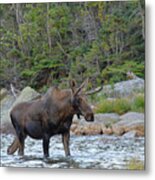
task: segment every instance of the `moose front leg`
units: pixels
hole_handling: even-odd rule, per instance
[[[22,134],[19,138],[19,147],[18,154],[19,156],[23,156],[24,154],[24,144],[25,138]]]
[[[43,137],[43,147],[44,157],[49,157],[49,143],[50,139],[49,135],[45,134]]]
[[[70,137],[70,133],[68,132],[66,132],[62,134],[62,141],[64,146],[65,154],[66,156],[70,156],[69,142]]]

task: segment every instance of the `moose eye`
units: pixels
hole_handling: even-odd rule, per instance
[[[79,98],[75,98],[73,102],[73,103],[75,106],[79,106],[81,102],[81,99]]]
[[[77,100],[78,103],[81,103],[82,101],[81,97],[80,99],[79,97]]]

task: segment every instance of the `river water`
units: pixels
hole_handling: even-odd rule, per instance
[[[51,138],[50,143],[50,156],[47,160],[43,158],[42,142],[41,140],[34,140],[28,137],[25,143],[25,156],[23,157],[17,155],[17,152],[13,155],[7,155],[7,148],[12,142],[15,136],[11,135],[1,134],[1,166],[10,167],[8,166],[15,167],[35,167],[58,168],[84,168],[91,169],[89,168],[98,169],[127,169],[127,163],[133,159],[139,160],[144,163],[145,156],[144,141],[144,137],[129,138],[105,135],[82,136],[78,136],[72,135],[70,141],[71,157],[65,157],[64,151],[61,139],[61,136],[55,136]]]

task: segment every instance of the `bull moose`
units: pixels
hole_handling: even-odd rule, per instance
[[[70,89],[64,89],[62,90],[57,87],[52,87],[48,90],[46,94],[39,99],[30,101],[31,102],[25,102],[18,104],[14,107],[10,113],[11,120],[14,128],[16,132],[16,137],[12,144],[8,147],[7,154],[13,154],[18,150],[18,155],[24,155],[24,142],[27,135],[35,139],[43,139],[43,149],[44,157],[49,157],[49,143],[50,139],[53,135],[60,134],[62,135],[62,140],[66,156],[70,155],[69,143],[70,133],[70,128],[74,114],[83,115],[86,121],[94,121],[94,115],[92,110],[90,106],[87,102],[85,96],[87,94],[82,91],[88,81],[84,81],[79,88],[76,87],[76,83],[73,79],[70,82]]]

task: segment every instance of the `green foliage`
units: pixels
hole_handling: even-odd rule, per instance
[[[131,108],[132,111],[144,112],[145,102],[144,94],[139,94],[134,98]]]
[[[114,112],[115,113],[122,114],[128,112],[130,109],[130,102],[126,99],[118,99],[114,100],[104,100],[100,102],[97,106],[95,110],[96,113],[110,113]]]
[[[128,79],[127,78],[127,72],[132,72],[139,77],[144,78],[144,63],[139,64],[138,62],[134,61],[127,61],[129,60],[126,61],[122,64],[118,65],[120,64],[114,65],[114,64],[105,68],[102,72],[102,77],[103,75],[104,79],[111,83],[115,83],[120,81]]]
[[[1,67],[0,70],[0,76],[3,80],[4,79],[8,80],[9,79],[9,75],[8,77],[6,71],[5,73],[6,68],[7,70],[10,65],[9,61],[6,59],[1,59],[0,66]],[[2,83],[2,82],[1,81],[1,83]]]
[[[57,3],[5,4],[0,4],[0,12],[1,20],[0,35],[1,47],[0,52],[2,64],[0,68],[0,74],[2,79],[1,86],[9,86],[10,83],[14,83],[18,86],[33,85],[34,88],[41,89],[52,84],[56,84],[65,79],[74,78],[80,83],[88,76],[90,80],[89,85],[90,88],[100,85],[101,80],[111,84],[122,80],[126,80],[126,74],[129,70],[139,77],[144,78],[145,69],[144,68],[145,57],[144,48],[145,41],[144,28],[144,1],[131,1],[133,2],[124,1],[112,2],[103,2]],[[11,74],[8,76],[8,71]]]
[[[100,97],[100,101],[97,104],[95,110],[96,113],[110,113],[114,112],[119,114],[123,114],[129,111],[142,112],[144,112],[144,105],[145,107],[144,98],[144,94],[138,94],[131,98],[130,97],[128,98],[122,98],[111,100],[110,100],[103,98]]]

